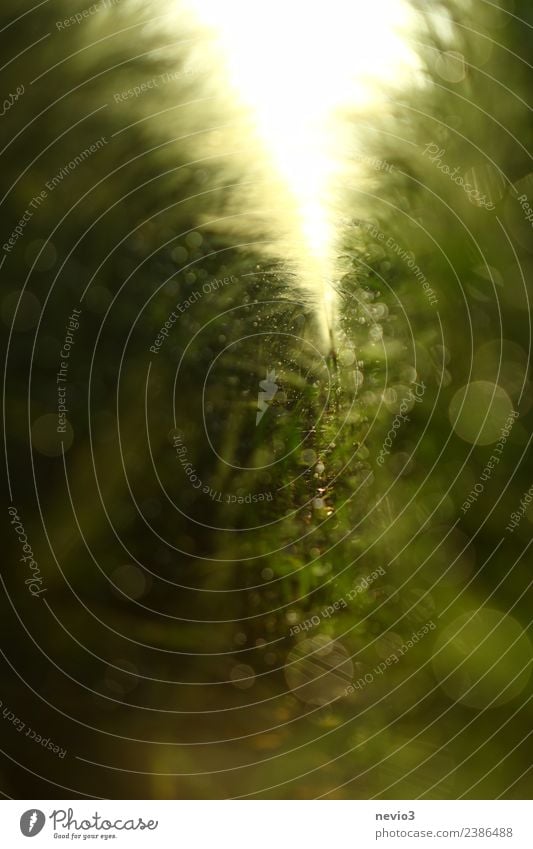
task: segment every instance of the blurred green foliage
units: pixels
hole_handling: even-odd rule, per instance
[[[293,273],[269,249],[269,234],[223,220],[233,212],[240,159],[207,158],[198,134],[223,118],[215,97],[201,103],[204,79],[186,72],[191,28],[146,23],[156,10],[125,2],[62,33],[55,22],[75,13],[69,3],[44,4],[9,27],[21,10],[9,0],[1,11],[3,48],[12,61],[2,70],[4,93],[24,85],[24,94],[3,118],[6,142],[2,164],[4,241],[48,182],[99,138],[106,143],[63,178],[35,211],[4,264],[6,325],[10,326],[16,292],[25,291],[8,345],[6,436],[10,489],[44,576],[47,594],[37,601],[22,587],[18,541],[9,527],[5,576],[3,705],[69,750],[63,762],[4,726],[3,792],[17,798],[96,796],[123,798],[204,798],[249,795],[278,798],[524,797],[528,792],[528,753],[522,741],[531,722],[526,679],[516,697],[494,708],[471,706],[442,682],[432,657],[437,637],[430,632],[382,676],[370,673],[429,621],[446,625],[486,604],[528,625],[530,522],[526,517],[511,535],[504,528],[530,482],[528,458],[531,416],[529,282],[531,243],[513,188],[530,174],[531,124],[526,57],[532,10],[516,0],[513,18],[483,3],[422,5],[421,47],[427,81],[366,124],[363,152],[388,166],[371,169],[367,184],[351,186],[339,260],[344,270],[338,284],[341,311],[333,350],[316,354],[317,320]],[[462,441],[450,425],[450,405],[457,390],[476,379],[501,385],[519,413],[499,462],[474,505],[460,511],[494,449]],[[68,416],[74,436],[62,462],[60,436],[46,424],[40,441],[31,428],[57,407],[57,376],[69,315],[82,309],[68,371]],[[324,661],[324,698],[307,700],[287,685],[287,657],[303,639],[313,639],[303,681]],[[478,205],[431,160],[431,145],[486,195],[495,210]],[[382,464],[376,462],[403,399],[415,384],[422,387]],[[280,390],[255,428],[259,386],[271,369]],[[116,101],[117,94],[168,72],[179,76],[151,94]],[[332,672],[316,638],[334,638],[352,664]],[[194,307],[185,306],[155,353],[150,349],[172,311],[198,292]],[[349,667],[354,681],[370,674],[372,682],[331,703],[327,692],[350,685]],[[409,260],[422,270],[438,299],[431,304]],[[490,655],[509,649],[504,628],[490,642]],[[195,488],[179,458],[186,456],[203,487]],[[453,23],[455,59],[439,14]],[[487,659],[483,654],[464,673],[474,680]],[[298,625],[317,614],[320,623],[294,636]],[[380,566],[386,573],[359,592],[362,583]],[[322,611],[352,595],[332,616]],[[354,144],[361,144],[361,128],[354,117]],[[261,491],[272,500],[245,501]],[[510,654],[509,669],[523,661]]]

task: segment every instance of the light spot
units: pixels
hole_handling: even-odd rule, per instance
[[[317,456],[316,452],[312,449],[306,449],[301,452],[300,459],[301,463],[307,466],[311,466],[315,464],[317,460]]]
[[[443,631],[436,644],[432,661],[434,672],[442,688],[450,698],[469,707],[478,709],[499,707],[516,698],[526,688],[530,675],[531,643],[518,622],[512,617],[504,614],[497,609],[483,609],[460,615]]]
[[[133,564],[125,564],[116,569],[111,576],[111,580],[122,593],[132,599],[136,600],[140,598],[145,594],[151,583],[151,579],[140,568]]]
[[[449,416],[451,424],[457,435],[468,443],[479,445],[487,445],[495,442],[500,438],[502,429],[513,410],[512,402],[506,392],[500,387],[490,381],[474,381],[460,388],[453,397],[449,407]]]
[[[255,672],[251,666],[243,664],[238,664],[233,667],[230,674],[231,679],[235,687],[242,689],[248,689],[252,687],[255,681]]]
[[[26,331],[34,328],[38,321],[41,310],[41,305],[37,297],[30,292],[22,292],[17,290],[8,294],[2,301],[1,312],[4,323],[9,327],[13,326],[13,330],[20,332]]]
[[[324,635],[320,635],[300,642],[289,654],[285,666],[285,678],[290,689],[296,697],[306,704],[320,706],[328,704],[342,696],[353,677],[353,664],[346,649],[339,641],[335,641]]]
[[[66,452],[70,447],[73,441],[74,431],[68,420],[63,419],[61,426],[65,428],[65,432],[58,432],[58,416],[55,414],[46,414],[34,420],[31,430],[31,438],[34,449],[45,456],[52,457],[56,457],[61,455],[63,450]]]
[[[28,246],[25,253],[25,258],[28,266],[32,266],[35,260],[34,270],[41,271],[45,271],[49,270],[55,265],[57,258],[57,252],[54,243],[40,239],[31,242]]]
[[[435,64],[435,69],[441,78],[452,83],[457,83],[461,81],[465,78],[465,64],[463,54],[453,51],[448,51],[439,55]]]
[[[346,367],[351,365],[355,362],[356,356],[355,352],[351,349],[346,349],[341,351],[338,358],[341,365]]]

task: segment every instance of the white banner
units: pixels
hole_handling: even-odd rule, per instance
[[[372,846],[417,848],[446,847],[529,849],[533,846],[529,816],[532,803],[525,801],[177,801],[172,800],[86,801],[9,801],[0,803],[1,845],[7,848],[32,845],[37,847],[59,846],[68,841],[84,845],[127,847],[144,847],[202,849],[217,847],[232,849],[284,849],[300,847],[329,847],[343,849],[365,849]],[[35,837],[35,844],[27,843]]]

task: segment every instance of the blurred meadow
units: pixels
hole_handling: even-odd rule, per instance
[[[274,4],[247,11],[237,0],[166,2],[48,0],[26,9],[4,0],[0,13],[3,46],[1,319],[4,333],[5,557],[2,573],[1,790],[6,798],[272,798],[299,799],[530,798],[531,788],[531,557],[533,484],[530,457],[532,411],[530,286],[533,258],[533,196],[530,44],[533,14],[526,0],[381,1],[374,4]]]

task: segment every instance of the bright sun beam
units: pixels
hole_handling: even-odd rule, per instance
[[[255,128],[293,200],[299,234],[295,234],[295,244],[301,244],[300,256],[295,258],[304,277],[312,281],[324,310],[332,310],[332,292],[327,290],[334,275],[335,218],[333,209],[342,179],[347,153],[355,144],[354,126],[346,120],[347,111],[376,108],[382,84],[401,84],[417,66],[416,57],[406,38],[414,26],[414,14],[404,0],[329,0],[325,2],[290,0],[270,0],[263,2],[248,0],[187,0],[201,23],[214,31],[235,94],[251,111]]]

